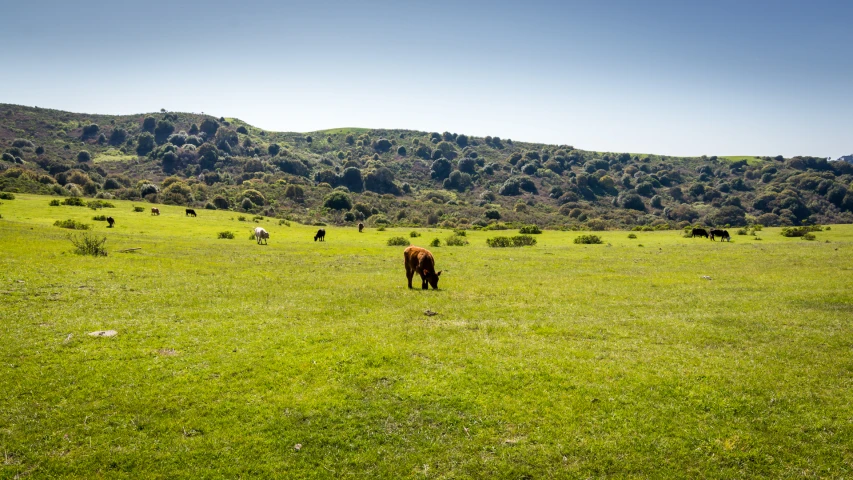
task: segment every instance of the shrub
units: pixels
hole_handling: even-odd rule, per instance
[[[94,200],[86,202],[86,206],[94,210],[105,208],[115,208],[115,204],[101,200]]]
[[[445,242],[447,246],[464,246],[469,244],[468,240],[462,236],[456,235],[452,235],[446,238]]]
[[[71,206],[81,206],[81,207],[85,206],[85,204],[83,200],[79,197],[68,197],[62,201],[63,206],[64,205]]]
[[[239,216],[238,217],[238,221],[244,222],[248,220],[247,219],[245,216],[241,215]]]
[[[602,244],[603,242],[599,236],[590,234],[588,235],[582,235],[574,239],[574,244]]]
[[[62,221],[58,220],[52,225],[62,228],[77,230],[87,230],[91,228],[91,225],[78,222],[72,219]]]
[[[527,235],[519,235],[512,237],[497,237],[485,240],[489,246],[494,248],[507,247],[513,247],[532,246],[538,243],[534,237]]]
[[[411,231],[409,235],[412,238],[416,238],[421,236],[421,234],[419,232],[415,231]]]
[[[210,210],[216,210],[216,206],[212,203],[211,202],[207,202],[204,208]]]
[[[495,209],[490,209],[485,211],[484,216],[489,219],[493,219],[496,220],[501,218],[501,215],[499,211]]]
[[[264,195],[260,192],[254,189],[247,189],[242,192],[242,196],[249,199],[252,203],[259,206],[263,206],[266,202]]]
[[[821,231],[821,226],[803,226],[801,227],[786,227],[781,230],[781,235],[787,237],[803,237],[811,232],[816,231]]]
[[[524,234],[541,234],[542,232],[540,228],[536,225],[527,225],[520,228],[519,233]]]
[[[220,195],[218,195],[213,198],[212,202],[215,207],[219,209],[227,209],[231,206],[230,205],[229,201],[224,197]]]
[[[91,154],[87,151],[83,150],[78,153],[77,157],[77,161],[83,163],[91,161]]]
[[[455,228],[454,233],[455,236],[464,237],[466,236],[466,231],[462,229],[456,229]]]
[[[254,203],[249,199],[244,197],[241,203],[241,208],[248,211],[254,207]]]
[[[350,198],[345,192],[335,191],[326,196],[324,200],[324,207],[334,210],[350,210],[352,207],[352,202]]]
[[[441,240],[437,238],[435,238],[430,242],[430,246],[435,247],[440,247],[441,245]]]
[[[5,200],[14,200],[16,196],[12,193],[8,192],[0,192],[0,199]]]
[[[802,238],[803,240],[812,241],[816,239],[816,237],[814,234],[810,233],[806,233],[806,234],[802,236]]]
[[[388,239],[387,244],[389,246],[408,246],[411,244],[408,240],[403,237],[393,237]]]
[[[134,206],[133,209],[133,211],[138,213],[139,212],[144,212],[145,208],[140,206]]]
[[[284,225],[288,227],[292,226],[291,225],[289,221],[285,219],[280,219],[278,223],[279,226]]]
[[[736,233],[738,234],[736,235],[746,235],[748,234],[748,230],[746,229],[740,228],[742,229],[738,229]]]
[[[93,215],[92,220],[97,221],[106,221],[107,217],[104,215],[100,215],[98,216],[94,216]]]
[[[54,199],[50,201],[49,206],[60,206],[60,202],[58,199]]]
[[[233,239],[235,238],[235,234],[233,232],[229,231],[223,231],[218,233],[218,239]]]
[[[141,156],[146,155],[154,149],[155,145],[155,139],[153,135],[147,132],[139,135],[137,141],[136,153]]]
[[[637,237],[637,235],[633,233],[630,233],[628,236],[629,239],[636,239]],[[692,235],[691,236],[692,238]]]
[[[82,255],[103,256],[107,256],[107,253],[104,247],[107,237],[99,237],[93,234],[85,233],[78,236],[69,235],[69,239],[75,247],[74,253]]]

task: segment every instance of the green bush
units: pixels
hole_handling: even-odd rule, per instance
[[[352,207],[352,202],[350,197],[345,193],[340,191],[336,191],[331,193],[324,198],[324,207],[334,210],[350,210]]]
[[[514,247],[531,246],[536,245],[537,241],[534,237],[527,235],[519,235],[512,237],[496,237],[491,239],[487,239],[487,245],[494,248],[503,247]]]
[[[452,235],[446,238],[445,242],[447,246],[464,246],[469,244],[468,240],[462,236],[456,235]]]
[[[466,231],[463,229],[456,229],[455,228],[454,233],[455,236],[464,237],[466,236]]]
[[[99,237],[93,234],[85,233],[78,236],[69,235],[69,239],[75,247],[74,253],[82,255],[103,256],[107,256],[107,253],[104,247],[105,242],[107,241],[107,237]]]
[[[630,233],[628,236],[629,239],[636,239],[637,237],[637,235],[633,233]]]
[[[520,228],[519,233],[524,234],[541,234],[542,232],[540,228],[536,225],[527,225]]]
[[[101,200],[94,200],[86,202],[86,206],[94,210],[105,208],[115,208],[115,204]]]
[[[233,239],[235,238],[235,234],[233,232],[229,231],[223,231],[218,233],[218,239]]]
[[[574,239],[574,244],[602,244],[603,242],[599,236],[590,234],[591,235],[582,235]]]
[[[245,216],[240,215],[239,217],[238,215],[238,221],[244,222],[248,220],[247,219]]]
[[[441,240],[437,238],[435,238],[430,242],[430,246],[433,247],[440,247],[441,245]]]
[[[748,230],[746,229],[740,228],[742,229],[738,229],[736,233],[738,234],[736,235],[746,235],[748,234]]]
[[[85,206],[85,204],[83,200],[79,197],[69,197],[64,199],[62,203],[63,205],[72,206],[81,206],[81,207]]]
[[[5,200],[14,200],[16,196],[12,193],[8,192],[0,192],[0,199]]]
[[[62,221],[58,220],[52,225],[62,228],[78,230],[87,230],[91,228],[91,225],[78,222],[72,219]]]
[[[50,201],[49,206],[60,206],[61,204],[59,200],[58,199],[54,199]]]
[[[291,225],[289,221],[285,219],[280,219],[278,223],[279,226],[284,225],[288,227],[292,226]]]
[[[145,208],[140,206],[134,206],[133,209],[134,212],[144,212]]]
[[[421,234],[419,232],[415,231],[411,231],[409,235],[412,238],[416,238],[421,236]]]
[[[812,241],[816,239],[816,237],[814,234],[810,233],[807,233],[801,237],[804,240]]]
[[[408,240],[403,237],[393,237],[388,239],[387,244],[389,246],[408,246],[411,244]]]
[[[204,208],[210,210],[216,210],[216,206],[212,203],[211,202],[207,202]]]
[[[788,227],[783,228],[780,235],[787,237],[803,237],[811,232],[818,231],[822,230],[821,226],[814,226]]]
[[[100,215],[98,216],[94,216],[93,215],[92,220],[97,221],[106,221],[107,219],[108,218],[104,215]]]

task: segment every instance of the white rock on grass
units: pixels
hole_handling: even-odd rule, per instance
[[[103,331],[98,331],[90,332],[89,335],[95,337],[111,337],[116,336],[118,332],[114,330],[105,330]]]

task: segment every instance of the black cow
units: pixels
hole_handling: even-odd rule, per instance
[[[108,228],[113,228],[114,224],[115,224],[115,220],[111,216],[106,218],[108,225],[107,229]]]
[[[712,229],[710,233],[710,239],[714,242],[715,237],[719,237],[721,242],[724,241],[730,241],[730,236],[727,230]]]
[[[697,236],[708,238],[710,236],[709,235],[708,231],[702,228],[693,228],[692,231],[692,238],[694,238]]]
[[[196,211],[195,213],[194,209],[188,209],[190,208],[186,209],[186,216],[189,216],[196,217]]]
[[[358,229],[359,233],[362,233],[364,228],[364,224],[362,223],[358,223]]]
[[[326,233],[324,229],[319,229],[316,234],[314,238],[314,241],[324,241],[325,235]]]

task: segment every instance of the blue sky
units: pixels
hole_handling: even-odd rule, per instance
[[[444,131],[570,145],[586,149],[681,155],[797,155],[836,156],[853,153],[853,18],[853,1],[692,1],[360,2],[216,2],[174,2],[3,2],[4,24],[0,31],[0,102],[96,113],[130,114],[168,109],[237,117],[268,130],[303,131],[350,126]]]

